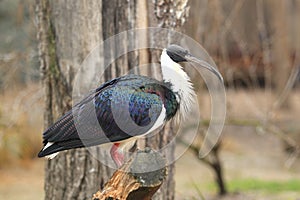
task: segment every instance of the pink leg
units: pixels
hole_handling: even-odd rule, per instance
[[[121,143],[114,143],[110,151],[111,156],[118,168],[121,167],[124,162],[124,155],[118,152],[118,148],[120,144]]]

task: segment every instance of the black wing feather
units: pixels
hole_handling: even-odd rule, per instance
[[[76,105],[43,133],[43,140],[44,146],[49,142],[53,143],[52,145],[39,153],[38,156],[41,157],[60,151],[87,146],[92,146],[104,143],[118,141],[126,139],[130,137],[143,134],[151,128],[160,114],[162,102],[161,98],[156,94],[141,92],[140,88],[145,85],[145,82],[149,84],[162,84],[154,79],[133,75],[126,76],[117,78],[105,83],[95,90],[80,102]],[[131,116],[124,121],[125,126],[132,121],[136,122],[136,127],[129,127],[127,131],[120,128],[115,120],[111,108],[115,105],[112,105],[112,99],[118,103],[123,104],[129,103],[129,107]],[[95,125],[95,121],[91,121],[95,118],[97,120],[98,128]],[[113,91],[121,96],[112,96]],[[99,123],[101,129],[99,132]],[[120,114],[122,117],[122,112]]]

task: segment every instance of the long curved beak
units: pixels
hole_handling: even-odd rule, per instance
[[[210,65],[210,64],[203,60],[201,60],[197,58],[190,54],[187,54],[185,57],[185,58],[187,61],[191,61],[195,62],[199,64],[203,67],[207,69],[216,75],[221,82],[223,83],[223,78],[219,71],[215,68]]]

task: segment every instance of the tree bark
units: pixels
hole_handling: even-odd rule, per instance
[[[162,0],[149,1],[143,0],[132,0],[128,1],[118,0],[106,0],[90,1],[86,0],[76,1],[68,0],[64,1],[54,0],[36,0],[37,35],[39,43],[39,53],[40,65],[45,94],[44,128],[52,124],[57,118],[71,108],[74,77],[84,59],[93,48],[102,41],[123,31],[134,28],[144,28],[148,26],[169,28],[179,30],[185,22],[188,13],[187,0],[175,0],[171,2]],[[45,172],[45,199],[90,199],[92,194],[100,188],[104,187],[105,182],[111,177],[113,171],[93,158],[85,148],[62,152],[53,160],[46,161]],[[131,52],[123,56],[111,65],[109,69],[105,71],[105,79],[109,79],[123,74],[132,68],[142,63],[158,62],[160,52],[147,50]],[[174,166],[170,166],[166,184],[154,199],[174,199]],[[172,137],[172,126],[168,125],[157,137],[152,139],[156,144],[149,141],[143,143],[151,147],[155,146],[159,148],[169,142]],[[128,39],[118,46],[105,46],[104,50],[108,51],[111,57],[120,50],[126,50],[131,43],[127,43],[127,41],[134,41],[135,35],[128,35]],[[148,40],[138,42],[163,42],[167,44],[171,43],[173,38],[157,38],[149,36]],[[160,70],[150,71],[160,78]],[[92,150],[98,154],[102,154],[96,147]]]
[[[102,6],[101,2],[95,1],[61,1],[37,0],[36,3],[40,64],[45,92],[45,124],[45,128],[52,124],[58,117],[71,108],[73,79],[75,74],[84,58],[95,45],[102,41],[101,27],[102,21]],[[54,159],[45,162],[45,199],[90,199],[92,194],[101,186],[103,186],[107,179],[111,176],[112,172],[108,167],[102,165],[95,159],[84,149],[79,149],[62,152]]]

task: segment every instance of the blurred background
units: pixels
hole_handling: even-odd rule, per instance
[[[176,162],[176,199],[300,199],[300,22],[300,0],[190,0],[190,15],[183,31],[202,45],[214,59],[224,77],[227,90],[227,118],[220,144],[204,159],[199,159],[195,151],[198,147],[198,141]],[[43,129],[43,93],[40,77],[36,38],[34,4],[34,0],[0,0],[0,181],[0,199],[43,199],[43,159],[37,159],[36,156],[41,147],[41,133]],[[203,130],[208,125],[210,117],[210,95],[204,92],[199,96]],[[184,148],[184,141],[178,141],[178,148]]]

